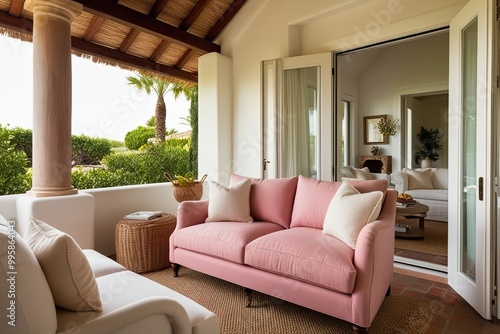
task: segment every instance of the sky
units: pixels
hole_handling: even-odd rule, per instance
[[[126,77],[135,74],[117,67],[95,63],[88,59],[72,56],[72,77],[73,81],[72,90],[72,133],[76,135],[84,134],[89,136],[124,141],[126,133],[140,125],[144,125],[154,114],[157,97],[153,91],[150,96],[143,92],[139,92],[135,87],[128,85]],[[33,101],[32,44],[0,35],[0,124],[4,126],[28,128],[32,129],[33,119]],[[174,128],[180,132],[190,129],[181,118],[188,116],[190,103],[181,94],[176,101],[169,93],[165,98],[167,109],[167,117],[166,126],[169,131]]]

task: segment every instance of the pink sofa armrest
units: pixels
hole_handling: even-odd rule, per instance
[[[198,201],[185,201],[180,203],[178,207],[177,214],[177,221],[176,230],[195,225],[202,223],[204,223],[208,215],[208,200],[202,200]]]
[[[394,254],[395,224],[395,216],[397,191],[389,189],[387,192],[383,207],[378,219],[372,223],[366,225],[358,236],[354,258],[354,264],[357,270],[357,277],[355,287],[353,293],[352,308],[354,323],[361,324],[365,324],[369,326],[382,302],[392,281],[393,274]]]

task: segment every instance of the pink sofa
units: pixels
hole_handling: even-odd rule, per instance
[[[170,239],[170,257],[176,278],[181,265],[245,287],[245,292],[257,291],[351,322],[356,332],[367,332],[385,296],[389,294],[393,273],[394,232],[397,191],[387,189],[388,183],[384,180],[347,181],[361,193],[382,190],[384,195],[381,211],[377,219],[363,227],[356,241],[355,249],[334,237],[322,233],[324,219],[330,202],[341,183],[314,180],[300,176],[292,178],[259,180],[251,178],[250,208],[254,223],[216,222],[204,222],[208,215],[209,200],[181,202],[178,209],[177,226]],[[231,184],[244,178],[233,174]],[[251,296],[248,292],[247,307],[251,302]]]

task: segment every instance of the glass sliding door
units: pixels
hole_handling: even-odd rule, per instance
[[[448,255],[448,282],[483,318],[490,319],[492,314],[491,300],[493,299],[492,260],[492,228],[494,201],[492,159],[493,131],[492,127],[493,111],[491,91],[492,73],[492,37],[488,38],[492,31],[491,18],[494,14],[494,3],[490,0],[470,0],[450,24],[450,60],[449,81],[450,103],[449,132],[449,202]]]

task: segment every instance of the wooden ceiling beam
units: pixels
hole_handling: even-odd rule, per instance
[[[91,41],[104,21],[104,19],[100,17],[96,16],[94,16],[87,29],[83,37],[83,40],[87,41]]]
[[[9,10],[9,14],[14,16],[19,17],[22,11],[24,3],[24,0],[13,0],[11,3]]]
[[[191,11],[187,17],[183,20],[179,26],[179,30],[180,29],[187,31],[196,20],[202,12],[205,7],[209,4],[210,0],[199,0],[195,6]]]
[[[78,38],[72,37],[72,49],[83,53],[89,55],[114,62],[120,63],[131,67],[171,77],[190,82],[197,83],[198,79],[197,75],[190,72],[184,71],[177,68],[157,63],[148,59],[142,58],[100,45],[84,41]]]
[[[190,82],[197,83],[198,79],[197,75],[190,72],[184,71],[177,68],[157,63],[153,61],[128,54],[103,46],[72,37],[72,49],[83,53],[113,62],[120,63],[124,65],[172,77]],[[12,16],[5,12],[0,11],[0,27],[28,35],[32,35],[33,31],[33,23],[31,20]]]
[[[166,40],[162,40],[162,41],[157,47],[151,55],[149,59],[156,62],[162,55],[167,49],[171,43],[170,41]]]
[[[204,53],[215,52],[221,52],[220,46],[204,39],[186,32],[173,26],[155,19],[147,15],[140,13],[122,5],[114,3],[113,1],[93,0],[73,0],[84,5],[84,10],[88,12],[119,23],[129,27],[143,31],[156,36],[162,39],[170,39],[176,43],[196,50]]]
[[[158,16],[163,10],[167,4],[169,0],[156,0],[152,7],[150,11],[149,16],[153,18],[157,18]]]
[[[120,45],[119,50],[122,52],[126,52],[130,47],[133,43],[139,34],[139,30],[132,28],[127,35]]]
[[[212,41],[217,37],[231,20],[238,12],[241,8],[246,2],[248,0],[234,0],[225,12],[207,34],[205,37],[205,40]]]
[[[182,69],[192,56],[194,55],[195,51],[191,49],[191,50],[186,51],[183,55],[179,60],[175,66],[177,68]]]

